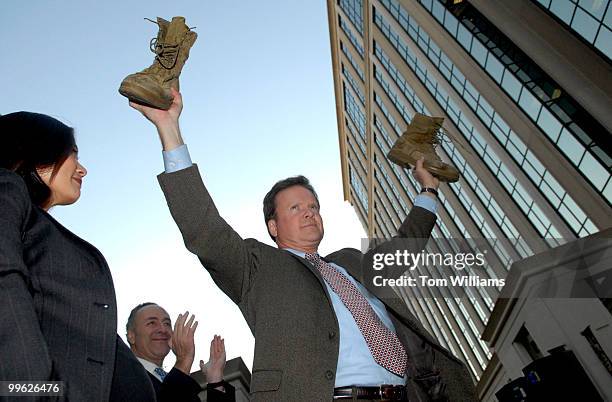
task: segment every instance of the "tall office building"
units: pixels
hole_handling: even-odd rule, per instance
[[[437,223],[428,246],[431,252],[456,252],[448,238],[466,238],[473,249],[479,249],[479,238],[489,247],[485,277],[505,279],[512,264],[612,226],[612,67],[612,0],[327,0],[342,169],[345,198],[352,203],[370,238],[392,236],[410,209],[420,189],[410,173],[389,162],[385,155],[416,113],[445,117],[444,127],[451,141],[442,141],[437,148],[441,158],[455,166],[461,172],[460,182],[441,185]],[[494,355],[481,338],[501,288],[473,288],[462,298],[451,289],[441,290],[442,299],[426,288],[397,288],[417,317],[446,348],[467,363],[476,383]],[[438,267],[420,267],[436,278]]]

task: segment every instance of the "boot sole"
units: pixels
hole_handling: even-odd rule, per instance
[[[442,163],[443,167],[434,166],[426,159],[423,166],[428,171],[435,177],[444,182],[456,182],[459,178],[459,173],[457,169],[445,163]],[[387,156],[390,161],[404,168],[410,169],[414,166],[416,166],[416,159],[403,154],[399,155],[392,149]]]
[[[143,87],[134,85],[127,83],[122,82],[119,89],[119,93],[127,98],[132,101],[139,104],[163,110],[168,110],[173,102],[162,102],[164,101],[156,102],[151,99],[159,99],[159,95]]]

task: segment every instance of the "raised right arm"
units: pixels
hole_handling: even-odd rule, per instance
[[[170,211],[182,234],[187,249],[197,255],[216,283],[234,302],[239,303],[250,287],[257,259],[240,236],[220,217],[212,199],[205,187],[196,166],[189,163],[186,168],[158,175],[158,179],[167,201]],[[133,103],[129,103],[155,125],[163,148],[166,153],[177,150],[184,145],[179,126],[179,117],[183,107],[181,94],[172,88],[174,99],[169,110],[161,110]]]
[[[257,261],[257,255],[256,248],[249,248],[246,243],[220,215],[200,176],[197,165],[172,173],[165,173],[158,176],[158,180],[166,198],[170,211],[182,235],[187,249],[198,256],[203,265],[210,273],[216,284],[236,303],[240,303],[243,297],[247,293],[256,273]]]

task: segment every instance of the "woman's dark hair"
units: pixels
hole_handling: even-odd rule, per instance
[[[47,203],[51,195],[51,191],[38,174],[37,169],[49,169],[53,168],[52,177],[56,174],[56,169],[60,166],[76,147],[73,128],[69,127],[63,123],[49,116],[42,114],[22,111],[0,116],[0,167],[13,171],[22,177],[26,184],[33,203],[42,207]]]

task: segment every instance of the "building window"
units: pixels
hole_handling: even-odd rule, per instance
[[[525,364],[536,360],[543,357],[543,355],[535,342],[528,331],[525,326],[522,326],[517,335],[513,343],[519,355]]]

